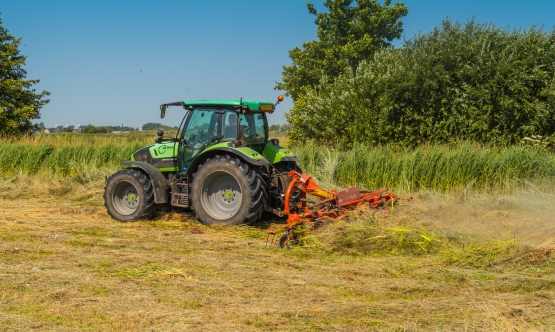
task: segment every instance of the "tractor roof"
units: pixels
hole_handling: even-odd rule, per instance
[[[275,108],[275,106],[284,100],[284,96],[280,95],[276,104],[267,101],[245,100],[202,100],[192,101],[188,100],[164,104],[160,105],[161,118],[165,117],[166,108],[169,106],[181,106],[186,109],[190,108],[199,107],[212,107],[217,108],[226,107],[235,108],[238,112],[240,107],[243,110],[247,109],[247,110],[252,112],[256,111],[273,112]]]
[[[185,100],[183,103],[184,107],[192,106],[195,107],[211,106],[220,107],[226,107],[226,106],[235,108],[236,107],[245,106],[251,111],[267,111],[271,112],[274,111],[274,103],[266,101],[246,100],[196,100],[198,101]]]

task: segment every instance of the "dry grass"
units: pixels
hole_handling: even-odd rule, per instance
[[[424,193],[390,213],[372,214],[315,231],[314,235],[321,240],[321,246],[281,250],[276,247],[265,248],[267,223],[250,227],[204,227],[185,213],[169,212],[152,221],[119,223],[110,219],[102,205],[102,181],[93,181],[80,185],[67,181],[20,177],[12,180],[0,180],[0,315],[0,330],[10,331],[37,330],[150,330],[247,331],[266,330],[319,331],[323,330],[356,331],[378,330],[401,331],[455,330],[460,331],[490,330],[542,331],[555,329],[555,258],[550,253],[555,235],[551,220],[554,198],[546,195],[523,200],[512,197],[455,198]],[[362,227],[369,219],[371,226],[386,232],[397,227],[434,232],[443,244],[428,253],[381,249],[367,252],[331,250],[339,235],[356,236],[349,227]],[[479,249],[475,245],[497,243],[508,246],[500,252],[485,246]],[[491,254],[498,255],[483,265],[478,261]],[[449,260],[455,253],[461,260]]]

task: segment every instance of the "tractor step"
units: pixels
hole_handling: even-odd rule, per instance
[[[174,206],[188,208],[189,206],[188,192],[189,190],[188,182],[186,177],[182,177],[181,182],[173,181],[171,183],[171,193],[172,191],[171,205]]]

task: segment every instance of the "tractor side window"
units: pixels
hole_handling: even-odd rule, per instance
[[[243,140],[248,144],[265,144],[266,140],[267,140],[266,133],[264,117],[264,113],[252,113],[248,114],[240,114],[240,127],[244,137]]]

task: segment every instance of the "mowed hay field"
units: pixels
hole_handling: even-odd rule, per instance
[[[553,221],[555,198],[544,181],[526,179],[526,186],[492,192],[463,190],[448,192],[426,189],[416,190],[414,200],[400,204],[392,211],[364,211],[337,223],[315,230],[305,238],[304,246],[281,251],[275,241],[267,245],[267,232],[270,224],[284,221],[269,219],[252,226],[226,227],[207,227],[200,224],[186,211],[166,211],[153,219],[123,224],[110,219],[103,206],[103,176],[118,169],[111,164],[107,166],[82,167],[80,173],[53,174],[46,171],[3,173],[0,182],[0,330],[11,331],[40,330],[149,330],[246,331],[267,330],[320,331],[324,330],[357,331],[377,330],[402,331],[454,330],[458,331],[491,330],[544,331],[555,330],[555,225]],[[323,181],[337,182],[337,178],[322,171],[318,175]],[[49,143],[55,148],[66,145]]]

